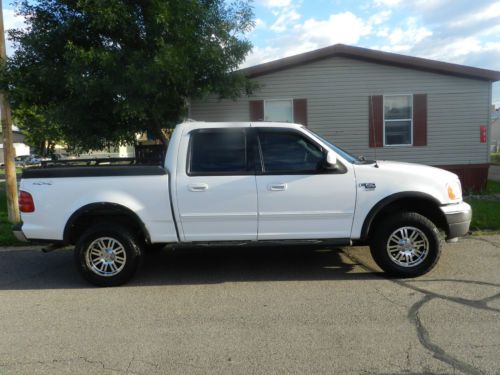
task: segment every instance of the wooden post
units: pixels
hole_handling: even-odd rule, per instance
[[[17,195],[17,184],[15,162],[15,151],[13,143],[12,127],[11,112],[10,107],[6,93],[0,92],[0,105],[2,129],[3,146],[5,170],[6,182],[6,192],[7,200],[8,218],[11,223],[16,223],[20,221],[19,209]],[[6,51],[4,30],[3,17],[3,7],[2,0],[0,0],[0,63],[5,65],[6,59]]]

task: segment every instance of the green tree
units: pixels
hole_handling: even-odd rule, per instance
[[[13,111],[14,122],[20,129],[25,136],[25,142],[33,147],[37,154],[44,157],[49,156],[54,153],[54,148],[56,144],[64,142],[64,137],[58,123],[51,119],[50,112],[49,110],[40,108],[35,106],[26,106],[25,104],[21,104]]]
[[[167,140],[162,130],[173,126],[185,115],[189,99],[202,97],[209,93],[217,93],[220,97],[235,98],[252,90],[252,84],[236,71],[252,47],[245,35],[253,26],[253,10],[249,1],[197,0],[42,0],[34,2],[24,0],[17,5],[18,12],[25,17],[28,28],[11,31],[9,35],[17,49],[4,70],[4,83],[8,83],[10,96],[14,109],[36,107],[50,110],[52,123],[69,145],[84,150],[101,148],[113,144],[133,142],[136,132],[149,131],[165,144]]]

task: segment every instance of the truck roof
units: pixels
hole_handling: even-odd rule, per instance
[[[226,128],[243,127],[241,128],[250,127],[272,127],[295,128],[303,128],[303,125],[293,123],[281,122],[211,122],[193,121],[189,121],[177,125],[178,128],[182,128],[187,130],[203,128]]]

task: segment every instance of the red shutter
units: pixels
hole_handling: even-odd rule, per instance
[[[383,95],[377,95],[375,96],[370,96],[369,99],[369,147],[383,147]]]
[[[265,120],[264,119],[264,101],[262,100],[250,100],[249,103],[250,121],[256,122]]]
[[[293,108],[294,122],[300,124],[301,124],[307,127],[308,126],[307,111],[307,99],[294,99],[293,102]]]
[[[413,97],[413,146],[427,146],[427,94],[414,94]]]

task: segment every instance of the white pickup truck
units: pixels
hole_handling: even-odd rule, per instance
[[[277,123],[219,123],[187,122],[177,126],[171,138],[163,167],[157,166],[122,166],[60,167],[29,169],[23,173],[19,197],[22,223],[14,227],[14,232],[19,239],[66,245],[74,244],[76,263],[83,276],[92,283],[103,286],[119,285],[130,279],[137,270],[143,253],[148,247],[169,244],[176,246],[204,244],[326,244],[332,246],[360,245],[369,244],[373,258],[385,272],[401,277],[413,277],[426,273],[434,267],[441,253],[441,238],[454,239],[468,232],[472,213],[469,205],[462,201],[461,185],[456,175],[441,169],[415,164],[357,159],[301,125]]]

